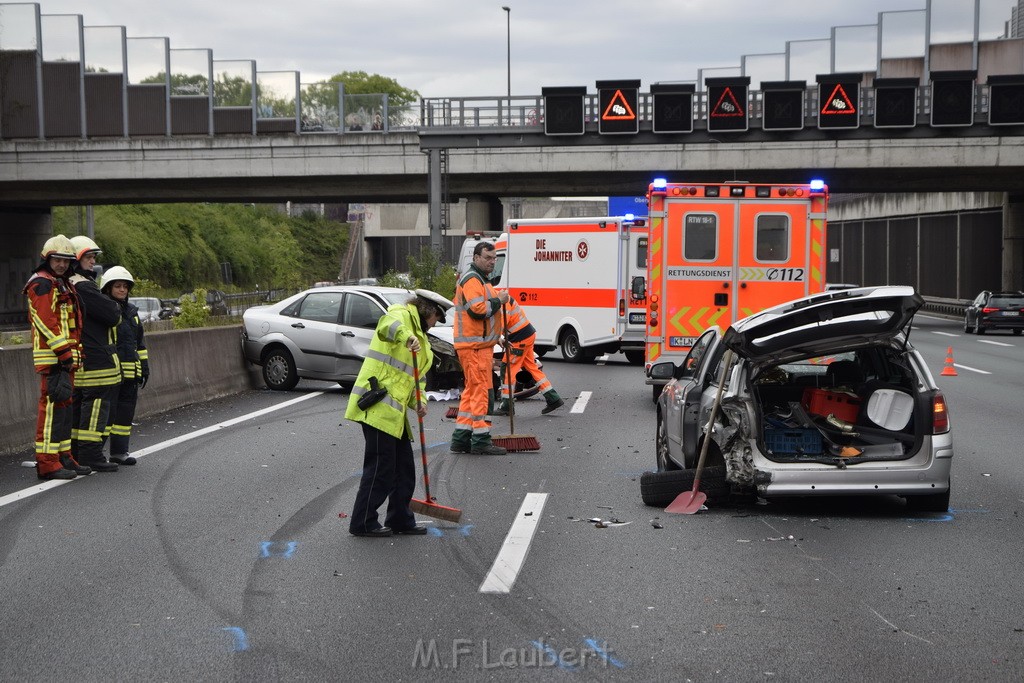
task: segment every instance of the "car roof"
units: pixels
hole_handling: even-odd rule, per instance
[[[766,361],[779,362],[865,346],[893,338],[909,327],[914,315],[924,303],[923,298],[910,286],[883,286],[831,291],[802,298],[765,310],[736,322],[727,329],[723,337],[723,343],[742,357],[757,362]]]

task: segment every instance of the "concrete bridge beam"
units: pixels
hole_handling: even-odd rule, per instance
[[[1004,205],[1003,216],[1002,286],[1006,290],[1024,290],[1024,194],[1015,194],[1007,193]]]
[[[4,245],[0,252],[0,323],[26,323],[26,307],[22,290],[30,274],[41,261],[39,253],[43,244],[52,234],[51,209],[38,207],[2,207],[0,211],[0,244]]]

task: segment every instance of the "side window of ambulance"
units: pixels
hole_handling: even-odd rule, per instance
[[[501,283],[503,270],[506,258],[505,253],[499,253],[493,270],[490,277],[490,283],[495,286],[497,286]]]
[[[782,214],[759,214],[756,219],[756,246],[755,258],[762,262],[785,262],[789,260],[790,242],[790,233],[789,216]]]
[[[717,215],[692,213],[685,215],[683,229],[683,255],[686,260],[693,261],[714,261],[717,256]]]
[[[636,267],[640,269],[646,269],[647,265],[648,243],[648,238],[642,237],[637,240]]]

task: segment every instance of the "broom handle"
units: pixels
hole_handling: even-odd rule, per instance
[[[505,305],[502,304],[503,335],[506,363],[506,379],[508,384],[509,398],[510,434],[515,435],[514,422],[514,385],[512,384],[511,361],[511,348],[508,339],[507,319]]]
[[[419,432],[421,447],[421,453],[425,495],[426,502],[431,504],[432,500],[429,489],[429,480],[425,439],[423,421],[422,415],[420,414],[421,400],[421,396],[419,382],[418,360],[416,351],[412,351],[415,387],[417,406],[417,414],[419,426]]]

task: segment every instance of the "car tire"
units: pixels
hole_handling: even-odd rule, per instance
[[[1014,329],[1013,332],[1014,335],[1019,336],[1022,334],[1022,330],[1020,329]]]
[[[972,331],[967,318],[965,315],[963,330],[965,334],[971,334]]]
[[[585,361],[587,357],[580,344],[578,333],[573,329],[569,327],[562,335],[560,342],[560,350],[564,360],[575,363],[581,363]]]
[[[299,379],[294,361],[288,351],[282,348],[277,348],[270,351],[263,360],[262,371],[265,384],[269,389],[279,391],[288,391],[295,387]]]
[[[656,507],[664,507],[671,503],[678,495],[693,488],[695,469],[660,472],[645,472],[641,477],[641,498],[645,505]],[[727,503],[731,495],[731,486],[726,479],[726,466],[706,466],[702,474],[699,488],[707,497],[707,503],[711,505]]]
[[[947,512],[949,508],[950,496],[950,491],[948,488],[945,492],[938,494],[910,496],[906,496],[906,503],[908,509],[919,512]]]
[[[645,359],[645,355],[644,351],[625,351],[624,354],[630,365],[635,366],[643,366]]]
[[[656,425],[656,440],[655,444],[656,452],[656,463],[657,471],[661,472],[679,470],[679,466],[668,457],[668,447],[667,428],[659,410]]]
[[[975,333],[979,335],[984,335],[986,332],[986,328],[982,326],[981,326],[980,322],[979,322],[975,324]]]

